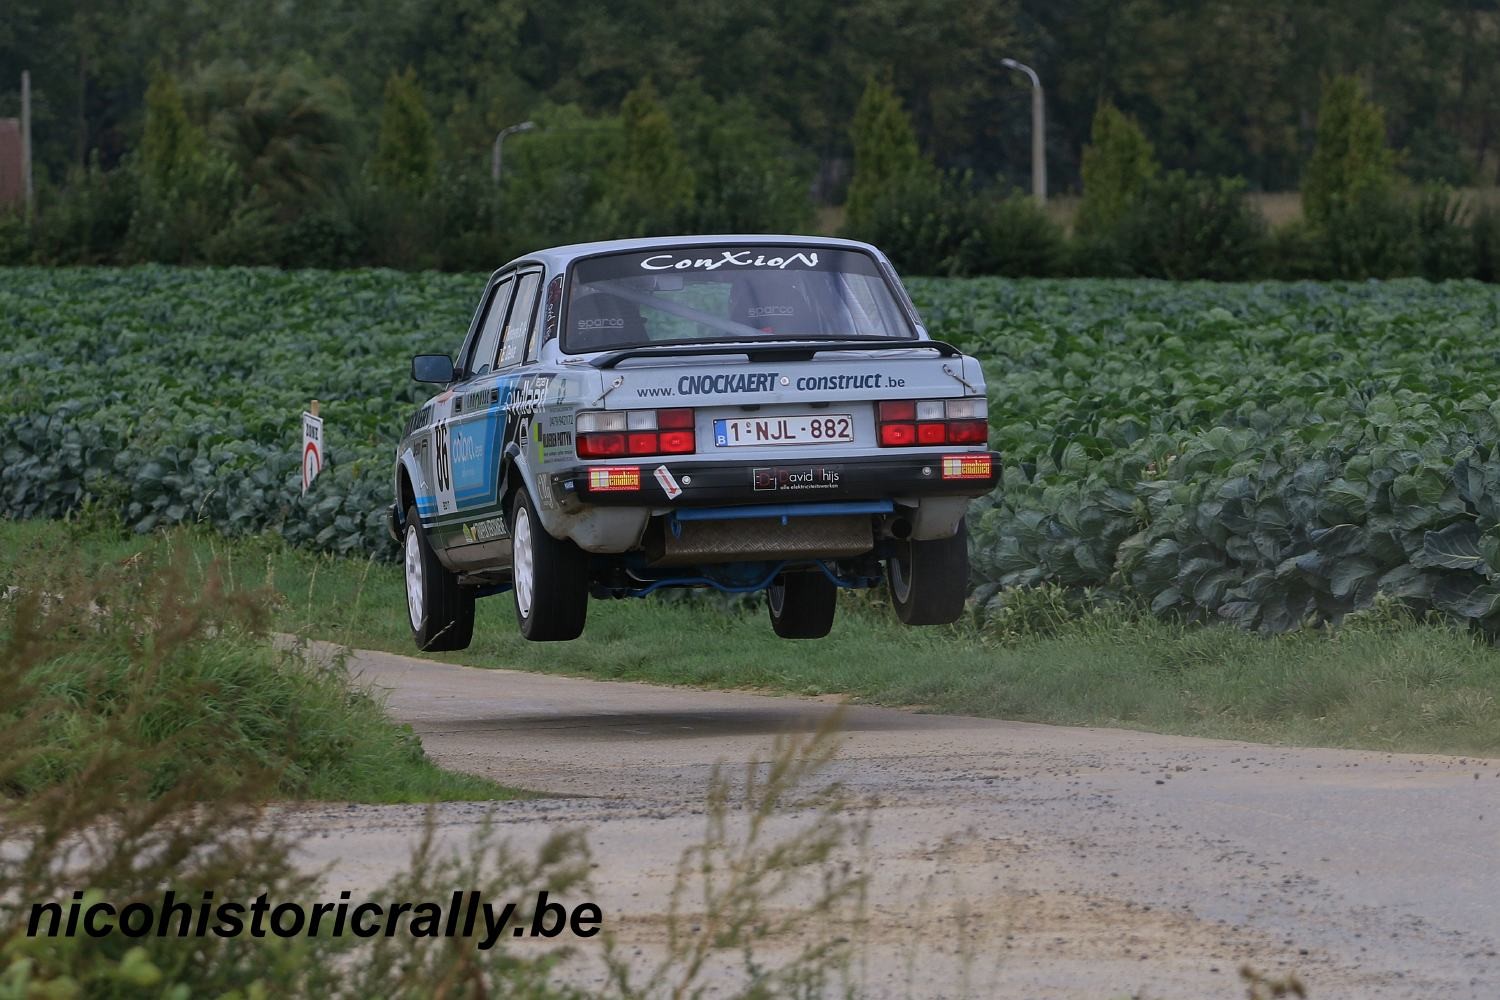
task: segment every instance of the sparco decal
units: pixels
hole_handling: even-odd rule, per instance
[[[641,261],[641,268],[654,271],[671,269],[680,270],[690,269],[711,271],[726,267],[782,269],[799,265],[814,269],[818,263],[818,254],[814,252],[797,252],[784,256],[749,250],[725,250],[718,258],[702,257],[678,257],[669,253],[653,255]]]
[[[679,378],[678,393],[689,394],[765,392],[772,391],[775,387],[779,376],[776,372],[743,373],[705,375],[686,375]]]

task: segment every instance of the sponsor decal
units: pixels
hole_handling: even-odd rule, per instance
[[[769,305],[771,306],[751,307],[748,311],[748,315],[753,318],[772,317],[794,317],[794,311],[791,306],[783,305]]]
[[[544,342],[556,336],[562,293],[562,278],[559,274],[549,283],[545,300],[544,315]]]
[[[472,411],[498,402],[499,392],[498,387],[491,387],[470,392],[455,400],[454,412]]]
[[[431,422],[433,409],[430,402],[422,407],[409,418],[404,434],[409,435],[418,429],[428,426]]]
[[[774,391],[778,384],[789,385],[792,381],[775,373],[740,372],[721,374],[684,375],[680,378],[675,391],[680,394],[720,394]],[[873,390],[904,386],[904,381],[877,373],[859,373],[810,376],[799,376],[793,385],[797,391],[814,392],[857,390]],[[643,386],[634,389],[638,398],[671,397],[675,393],[671,386]]]
[[[973,455],[944,456],[942,460],[942,478],[946,480],[987,479],[992,475],[991,456],[987,454]]]
[[[617,317],[606,317],[591,319],[580,319],[576,324],[576,328],[581,331],[603,329],[623,329],[625,325],[624,319]]]
[[[838,467],[820,466],[805,467],[760,467],[752,469],[752,486],[755,491],[796,491],[838,489],[841,484],[841,471]]]
[[[486,457],[490,428],[483,422],[452,425],[448,426],[446,456],[451,472],[451,486],[455,493],[483,487],[486,481]]]
[[[656,254],[641,261],[641,268],[649,271],[674,270],[696,270],[713,271],[724,267],[782,269],[798,265],[814,269],[818,263],[818,254],[814,252],[797,252],[784,256],[745,249],[720,251],[718,257],[679,257],[670,253]]]
[[[654,471],[654,477],[663,490],[668,499],[675,499],[683,493],[683,489],[666,466],[661,464]]]
[[[640,468],[635,466],[619,467],[611,466],[589,467],[589,489],[594,492],[629,491],[638,491],[641,485]]]
[[[857,389],[861,390],[882,388],[883,376],[878,373],[869,373],[865,374],[849,374],[810,376],[798,377],[795,388],[801,391],[823,391]]]
[[[545,432],[541,429],[541,425],[539,421],[531,426],[531,436],[537,446],[537,456],[540,463],[546,463],[549,449],[563,448],[571,450],[573,439],[572,432]]]
[[[481,542],[508,537],[508,529],[503,517],[499,516],[478,522],[471,525],[467,524],[463,525],[462,531],[465,538],[471,542]]]
[[[740,372],[732,373],[693,375],[685,375],[680,378],[677,389],[680,394],[737,393],[765,392],[774,390],[779,376],[774,372]]]
[[[528,376],[514,384],[504,406],[507,413],[515,415],[531,415],[540,408],[546,396],[551,380],[551,375]]]

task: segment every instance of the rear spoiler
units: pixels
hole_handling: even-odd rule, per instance
[[[657,345],[643,346],[601,353],[587,363],[598,369],[612,369],[624,360],[640,357],[670,357],[716,355],[748,355],[752,361],[806,361],[819,352],[841,351],[897,350],[904,351],[930,349],[945,357],[959,357],[962,352],[946,342],[931,340],[900,341],[889,338],[870,338],[861,340],[832,340],[825,342],[782,342],[759,345],[745,343]]]

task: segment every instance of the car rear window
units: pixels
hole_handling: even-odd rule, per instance
[[[562,348],[567,353],[584,353],[660,343],[869,338],[912,339],[916,333],[876,260],[864,252],[804,246],[670,247],[580,259],[572,269]]]

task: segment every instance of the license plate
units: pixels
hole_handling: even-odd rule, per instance
[[[730,418],[714,420],[714,436],[717,447],[850,443],[854,441],[852,416],[848,414],[819,414],[815,415],[791,415],[761,418]]]

